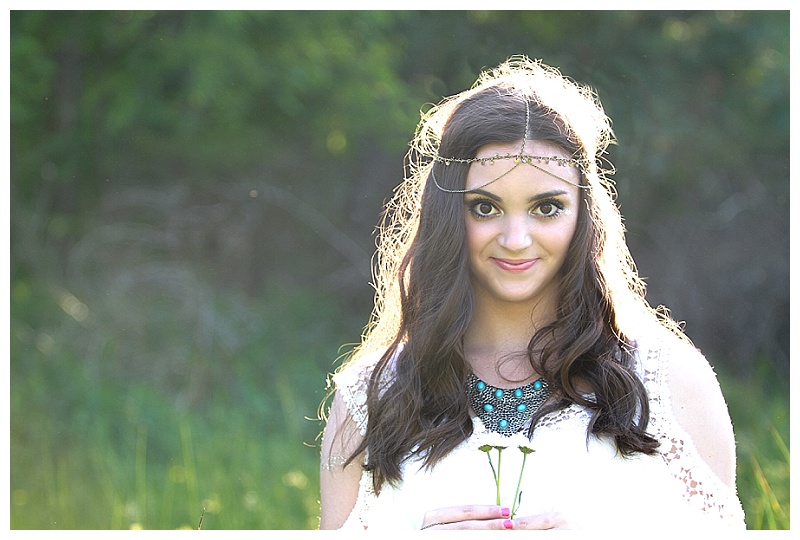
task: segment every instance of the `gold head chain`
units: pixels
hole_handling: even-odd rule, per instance
[[[525,131],[519,153],[513,154],[496,155],[487,157],[463,158],[442,157],[438,153],[433,156],[433,160],[448,166],[453,163],[460,164],[469,164],[476,163],[494,165],[496,160],[514,159],[514,165],[497,177],[482,185],[471,189],[453,189],[445,188],[439,184],[431,168],[431,176],[437,188],[444,192],[451,193],[465,193],[482,188],[504,177],[521,164],[527,164],[543,172],[578,188],[589,189],[590,185],[582,185],[566,179],[537,164],[537,163],[547,165],[552,161],[561,166],[576,167],[582,168],[591,163],[589,159],[566,158],[557,156],[542,156],[532,155],[525,152],[525,144],[529,134],[529,127],[530,113],[529,106],[526,99],[526,116]]]

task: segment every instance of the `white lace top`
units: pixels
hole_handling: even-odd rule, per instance
[[[523,456],[517,447],[524,446],[535,450],[527,456],[520,487],[518,516],[554,511],[568,516],[573,527],[597,530],[680,528],[744,528],[744,515],[737,494],[719,479],[699,455],[690,437],[678,423],[672,411],[666,374],[670,354],[701,354],[687,343],[651,341],[649,348],[640,340],[636,356],[637,372],[643,381],[650,399],[650,423],[647,430],[660,441],[660,451],[656,455],[625,458],[616,453],[613,442],[602,437],[586,436],[590,412],[577,405],[549,414],[540,421],[530,441],[522,432],[508,438],[488,431],[477,417],[473,419],[474,433],[431,469],[422,468],[419,461],[408,460],[402,465],[403,481],[395,486],[385,484],[378,497],[373,491],[371,473],[362,473],[357,501],[343,528],[402,530],[420,528],[426,512],[437,508],[473,504],[496,504],[496,485],[487,453],[478,448],[484,445],[504,446],[500,475],[501,505],[512,508]],[[360,365],[342,371],[333,378],[363,436],[367,424],[366,391],[371,365]],[[497,451],[492,451],[492,458],[497,466]]]

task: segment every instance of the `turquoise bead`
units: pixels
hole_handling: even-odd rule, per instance
[[[482,381],[479,381],[476,386],[478,390],[482,391],[486,388],[486,384]]]
[[[486,412],[491,412],[495,409],[494,408],[491,404],[485,404],[484,407],[483,407]]]
[[[542,386],[543,386],[541,381],[536,381],[534,384],[534,389],[537,390],[541,390]]]
[[[504,394],[503,390],[499,389],[498,388],[495,392],[495,396],[498,398],[502,398]]]
[[[515,397],[520,398],[523,396],[523,391],[520,389],[516,389],[514,393]]]
[[[508,421],[504,419],[502,420],[500,420],[499,424],[500,428],[501,428],[505,429],[508,425]]]
[[[526,410],[527,409],[527,405],[523,403],[517,406],[517,410],[520,412],[522,412]]]

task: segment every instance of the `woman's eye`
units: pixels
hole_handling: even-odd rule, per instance
[[[475,201],[470,205],[470,209],[476,216],[481,217],[489,217],[497,213],[497,211],[495,207],[492,203],[484,201]]]
[[[554,202],[543,202],[537,206],[535,210],[537,214],[543,217],[555,217],[563,211],[563,207],[561,205]]]

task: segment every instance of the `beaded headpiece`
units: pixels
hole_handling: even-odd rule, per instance
[[[526,153],[525,146],[529,136],[530,112],[529,104],[526,99],[526,112],[525,131],[519,152],[515,154],[496,154],[490,157],[458,158],[440,156],[438,152],[433,156],[433,160],[448,166],[454,163],[459,164],[469,164],[476,163],[494,165],[495,161],[509,159],[514,160],[514,165],[503,173],[480,186],[470,189],[451,189],[441,186],[436,179],[433,169],[431,169],[431,176],[436,187],[442,191],[449,193],[465,193],[482,188],[502,178],[522,164],[527,164],[547,174],[579,188],[588,189],[590,185],[583,185],[566,179],[537,164],[554,162],[561,166],[584,168],[589,165],[590,160],[583,158],[567,158],[556,156],[539,156]]]

